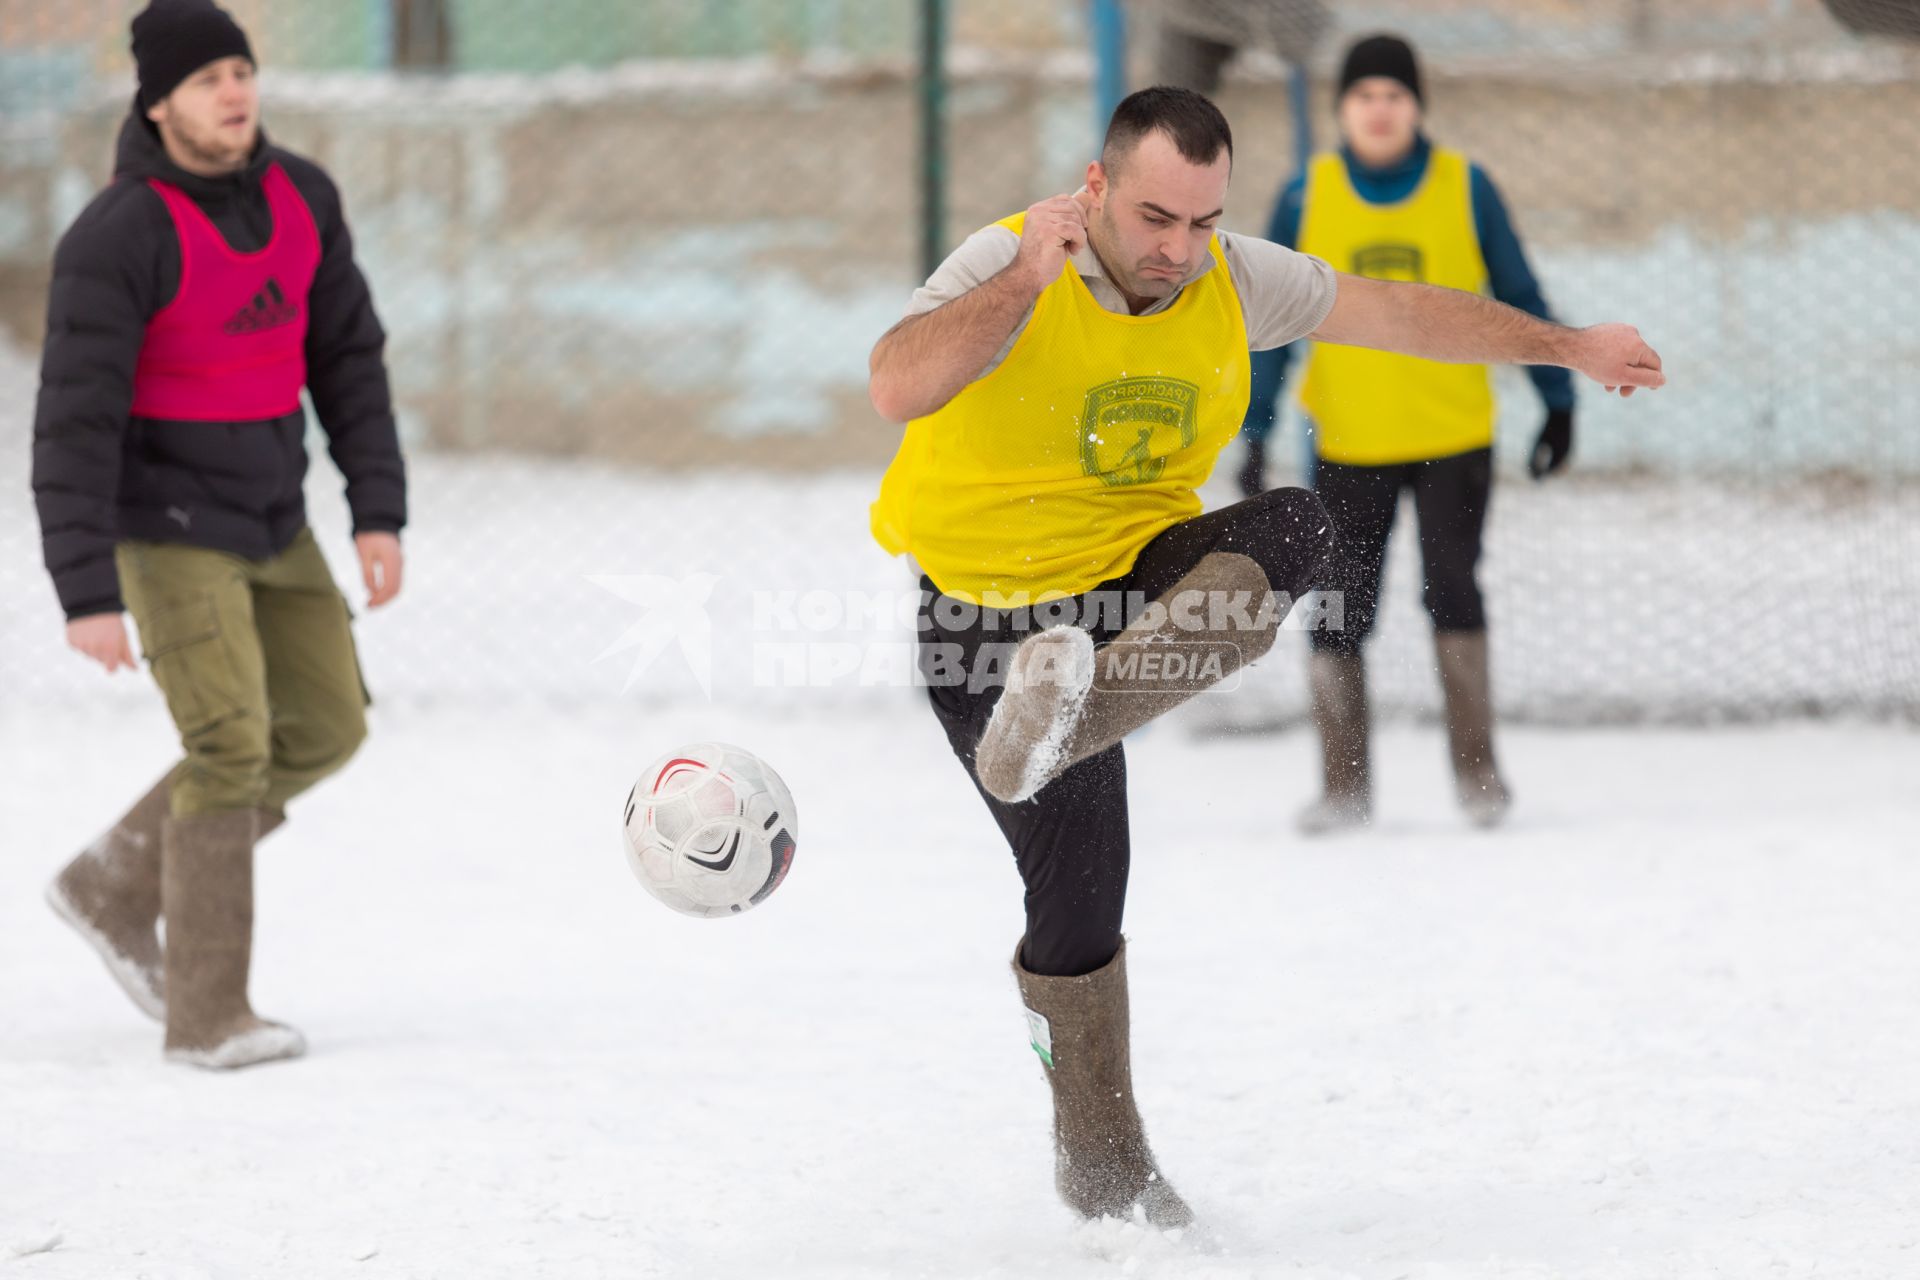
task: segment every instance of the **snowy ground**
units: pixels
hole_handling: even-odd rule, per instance
[[[1471,834],[1450,810],[1436,737],[1408,728],[1383,735],[1383,819],[1369,835],[1300,844],[1285,822],[1312,784],[1306,736],[1207,738],[1158,727],[1133,743],[1137,853],[1131,919],[1139,1093],[1164,1166],[1224,1241],[1208,1256],[1120,1227],[1078,1228],[1051,1195],[1045,1091],[1004,963],[1019,929],[1018,881],[929,716],[903,694],[899,706],[784,724],[731,711],[552,715],[381,707],[365,754],[263,848],[256,1004],[310,1033],[311,1059],[222,1078],[164,1066],[147,1025],[37,898],[60,858],[168,761],[170,733],[156,705],[0,719],[0,829],[0,1277],[309,1277],[1125,1277],[1455,1280],[1474,1278],[1896,1277],[1920,1274],[1919,740],[1911,732],[1843,725],[1702,733],[1514,731],[1505,742],[1520,806],[1506,831]],[[746,741],[783,771],[801,806],[800,856],[781,893],[748,917],[706,923],[671,915],[631,882],[616,845],[619,805],[633,771],[667,744],[706,735]]]

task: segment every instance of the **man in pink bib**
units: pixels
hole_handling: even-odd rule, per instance
[[[132,614],[146,658],[180,734],[185,758],[56,877],[47,895],[141,1009],[165,1023],[168,1059],[224,1069],[301,1055],[306,1044],[296,1029],[256,1017],[248,1000],[255,840],[283,822],[287,802],[342,766],[365,737],[365,693],[344,600],[306,523],[303,389],[310,395],[345,485],[369,606],[383,606],[400,591],[406,488],[383,355],[385,337],[354,255],[338,191],[317,164],[270,144],[260,128],[255,66],[245,32],[210,0],[155,0],[131,22],[140,89],[119,138],[114,181],[83,210],[56,250],[31,467],[45,560],[65,615],[68,645],[112,671],[135,666],[123,615]]]

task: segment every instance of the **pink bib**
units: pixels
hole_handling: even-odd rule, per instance
[[[264,248],[248,254],[234,251],[199,206],[175,185],[148,179],[168,206],[181,247],[180,283],[175,298],[149,320],[135,374],[132,413],[159,420],[244,422],[275,419],[296,411],[306,375],[304,344],[308,326],[307,299],[321,257],[319,235],[310,210],[279,164],[270,165],[262,180],[272,220],[272,236]]]

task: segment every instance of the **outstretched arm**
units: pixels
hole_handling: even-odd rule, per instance
[[[1313,335],[1319,341],[1390,351],[1442,362],[1548,364],[1572,369],[1625,396],[1642,387],[1656,388],[1665,384],[1659,357],[1630,324],[1606,324],[1577,329],[1538,320],[1515,308],[1463,291],[1418,284],[1384,282],[1342,273],[1332,311]]]
[[[1493,181],[1478,164],[1470,168],[1473,218],[1487,270],[1489,293],[1496,299],[1544,321],[1555,321],[1524,250],[1505,203]],[[1575,401],[1572,381],[1565,368],[1535,365],[1526,370],[1548,411],[1572,411]]]

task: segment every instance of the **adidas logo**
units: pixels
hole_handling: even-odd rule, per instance
[[[262,290],[254,295],[250,304],[239,311],[223,325],[223,331],[230,335],[250,334],[295,322],[301,315],[299,303],[287,300],[275,279],[269,278]]]

